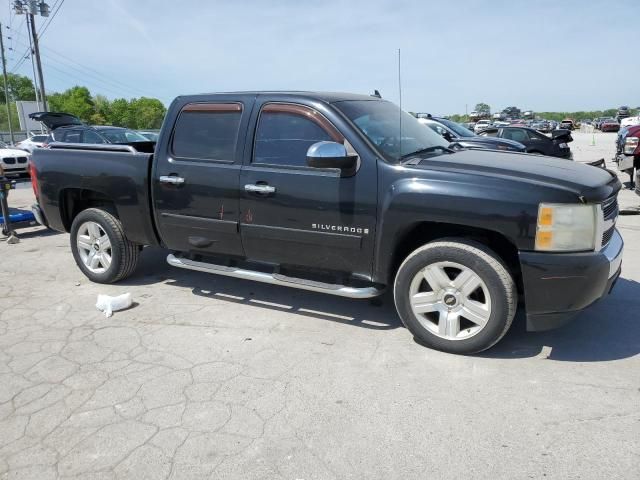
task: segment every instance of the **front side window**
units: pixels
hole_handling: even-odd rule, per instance
[[[526,142],[530,139],[525,131],[520,129],[505,129],[503,134],[503,138],[519,142],[521,143]]]
[[[242,105],[235,103],[228,104],[190,104],[184,107],[179,115],[173,132],[172,147],[173,154],[177,157],[206,160],[226,161],[230,162],[234,161],[237,141],[242,113]]]
[[[123,129],[104,129],[100,132],[112,143],[121,143],[140,142],[147,141],[147,139],[138,133],[131,130]]]
[[[83,143],[96,144],[104,144],[105,142],[103,138],[98,134],[95,132],[91,130],[85,130],[83,133]]]
[[[310,146],[321,141],[337,141],[341,143],[345,140],[326,119],[318,113],[304,106],[289,104],[267,104],[261,111],[256,132],[253,162],[273,165],[306,166],[306,154]]]

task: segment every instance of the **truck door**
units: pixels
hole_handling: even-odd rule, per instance
[[[306,154],[309,147],[318,141],[332,141],[345,144],[354,154],[357,142],[344,121],[324,106],[325,114],[308,104],[271,101],[259,95],[250,124],[253,134],[245,148],[245,161],[240,178],[241,200],[240,229],[247,259],[305,269],[344,273],[366,279],[370,279],[376,225],[377,169],[375,158],[359,157],[359,168],[353,176],[341,178],[339,170],[310,168],[306,163]]]
[[[238,224],[239,216],[239,199],[238,186],[245,132],[255,96],[240,96],[231,97],[215,96],[215,102],[207,101],[186,103],[181,106],[171,131],[163,132],[159,140],[157,157],[152,176],[153,199],[155,207],[155,218],[161,239],[168,249],[206,255],[243,256]]]

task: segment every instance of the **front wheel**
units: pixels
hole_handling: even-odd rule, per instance
[[[432,348],[451,353],[467,354],[476,353],[490,348],[504,336],[513,321],[517,304],[517,291],[512,277],[498,256],[482,244],[464,240],[446,239],[429,243],[411,253],[400,266],[394,284],[394,297],[397,310],[403,322],[418,341]]]
[[[135,269],[138,261],[140,248],[125,237],[120,221],[110,213],[96,208],[89,208],[79,213],[74,219],[71,229],[71,249],[75,260],[78,266],[91,281],[99,283],[114,283],[131,275]]]

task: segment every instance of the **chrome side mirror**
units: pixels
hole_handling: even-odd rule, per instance
[[[336,142],[326,141],[321,141],[310,146],[307,152],[307,165],[314,168],[329,168],[340,169],[341,176],[345,177],[354,175],[357,167],[357,156],[349,154],[344,145]]]

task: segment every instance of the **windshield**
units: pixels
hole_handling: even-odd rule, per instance
[[[463,126],[457,123],[447,119],[438,119],[437,121],[441,123],[449,128],[455,132],[458,136],[463,137],[472,137],[477,135],[471,131]]]
[[[335,104],[378,149],[381,154],[390,161],[397,161],[413,153],[432,147],[446,147],[450,144],[431,129],[419,122],[415,117],[401,110],[394,104],[386,101],[374,100],[356,100],[352,101],[340,101]],[[400,135],[400,122],[402,127],[402,132]],[[432,153],[438,155],[437,151]]]
[[[138,133],[130,130],[124,129],[106,129],[104,130],[100,130],[100,133],[105,137],[112,143],[145,142],[149,140]]]

